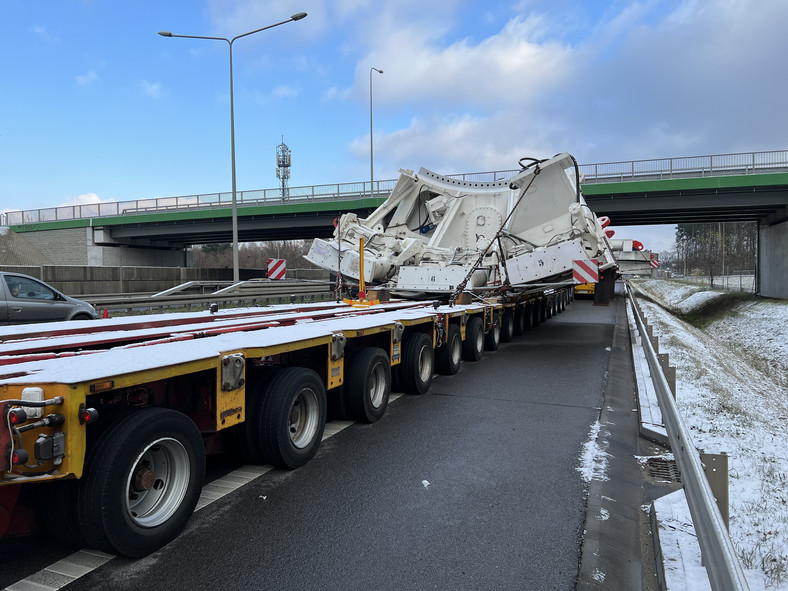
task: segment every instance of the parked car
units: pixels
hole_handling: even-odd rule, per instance
[[[45,283],[34,278],[23,274],[7,272],[0,272],[0,325],[31,323],[70,320],[86,320],[99,318],[95,308],[88,303],[65,295]]]

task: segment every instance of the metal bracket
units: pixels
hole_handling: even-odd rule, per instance
[[[710,487],[714,496],[719,510],[726,527],[729,528],[729,486],[728,463],[728,457],[726,453],[716,454],[706,453],[699,449],[700,456],[704,471]]]
[[[332,340],[330,346],[330,357],[332,361],[336,361],[342,357],[344,353],[344,350],[347,340],[344,334],[338,333],[332,335]]]
[[[242,353],[234,353],[236,354],[227,355],[222,358],[221,367],[221,389],[224,391],[230,391],[235,390],[241,387],[245,384],[245,359]]]
[[[405,327],[402,323],[396,322],[394,328],[392,332],[392,340],[394,344],[401,342],[403,333],[404,333]]]

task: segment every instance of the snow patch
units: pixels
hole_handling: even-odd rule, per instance
[[[788,302],[773,300],[744,300],[723,316],[700,330],[672,315],[661,306],[641,300],[644,314],[659,340],[660,352],[669,354],[670,364],[676,367],[677,377],[676,403],[696,447],[711,453],[726,452],[729,456],[729,494],[730,534],[751,588],[788,591],[788,434],[785,427],[788,417]],[[718,297],[719,293],[664,280],[649,280],[636,283],[650,297],[676,311],[691,311]],[[672,543],[662,541],[662,548],[667,570],[671,561]],[[677,513],[674,505],[668,510]]]
[[[594,480],[603,482],[608,480],[607,473],[609,454],[605,451],[607,448],[607,443],[599,439],[601,425],[598,419],[590,428],[587,441],[583,445],[580,457],[580,464],[577,468],[586,483],[588,483]]]

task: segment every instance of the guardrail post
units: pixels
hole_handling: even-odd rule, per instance
[[[669,365],[669,354],[665,353],[658,353],[657,356],[663,373],[670,387],[674,400],[676,399],[676,368]]]
[[[725,524],[726,529],[729,529],[729,492],[728,469],[728,457],[726,453],[716,454],[709,454],[699,450],[701,461],[703,465],[704,471],[717,504],[719,510]]]

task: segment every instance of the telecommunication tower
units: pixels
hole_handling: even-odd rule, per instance
[[[289,197],[289,188],[288,184],[290,176],[291,156],[291,151],[285,143],[282,136],[282,143],[277,146],[276,153],[277,166],[276,175],[281,182],[282,198],[285,199]]]

